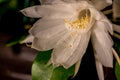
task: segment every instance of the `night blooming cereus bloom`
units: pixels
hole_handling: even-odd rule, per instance
[[[32,42],[31,48],[32,47],[33,48],[41,51],[53,49],[52,55],[50,60],[53,65],[58,66],[63,66],[64,68],[68,68],[70,67],[81,60],[85,52],[87,47],[90,40],[91,39],[95,55],[97,69],[100,80],[104,80],[102,66],[103,65],[107,67],[113,67],[113,62],[112,47],[113,43],[109,33],[112,34],[113,32],[112,25],[108,19],[92,5],[92,3],[88,1],[75,1],[67,3],[68,2],[60,1],[60,3],[47,4],[30,7],[22,10],[21,11],[23,14],[29,17],[36,18],[42,18],[38,20],[29,31],[30,35],[30,37],[29,37],[25,40],[22,42]]]

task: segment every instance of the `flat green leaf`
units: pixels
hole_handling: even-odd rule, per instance
[[[71,76],[74,74],[74,66],[73,66],[68,69],[66,69],[62,67],[58,67],[56,68],[51,65],[48,66],[46,65],[50,58],[52,51],[53,50],[48,50],[50,51],[45,51],[39,52],[34,61],[32,67],[32,80],[66,80]]]

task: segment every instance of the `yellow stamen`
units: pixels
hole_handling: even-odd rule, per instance
[[[85,16],[81,18],[73,21],[69,21],[69,19],[67,18],[65,19],[65,23],[68,27],[69,25],[69,29],[70,28],[83,29],[87,27],[87,26],[90,21],[90,16]]]

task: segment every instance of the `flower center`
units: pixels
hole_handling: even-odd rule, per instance
[[[84,16],[79,19],[73,21],[69,21],[69,19],[67,17],[65,20],[65,24],[70,28],[81,29],[85,29],[88,25],[90,21],[90,16],[86,15],[87,16]]]
[[[77,30],[82,29],[86,29],[86,26],[87,28],[90,23],[90,17],[91,19],[90,15],[91,17],[90,10],[86,9],[83,10],[78,13],[79,14],[77,19],[72,21],[67,18],[65,19],[65,23],[67,27],[71,30],[72,29],[79,29]]]

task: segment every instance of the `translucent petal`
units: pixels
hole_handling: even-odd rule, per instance
[[[61,37],[62,39],[63,34],[64,36],[66,32],[64,31],[61,33],[55,34],[52,36],[48,38],[37,38],[35,37],[32,44],[32,48],[42,51],[47,50],[49,50],[55,47],[56,43],[60,40]]]
[[[96,67],[99,79],[100,80],[104,80],[104,76],[102,64],[100,62],[96,60]]]
[[[63,3],[62,0],[40,0],[41,4],[58,4]]]
[[[54,4],[67,3],[76,3],[80,1],[89,1],[87,0],[41,0],[39,1],[43,4]]]
[[[41,19],[37,21],[29,31],[30,34],[38,38],[49,38],[53,36],[54,34],[58,34],[58,36],[60,32],[61,34],[63,31],[67,31],[67,28],[65,26],[64,20],[60,19]]]
[[[55,45],[63,36],[64,35],[67,33],[68,33],[68,31],[65,27],[65,26],[62,22],[64,21],[60,20],[39,20],[33,27],[30,31],[30,33],[35,37],[34,41],[33,39],[32,48],[34,48],[38,50],[43,50],[41,51],[46,50],[48,50],[54,48]]]
[[[104,29],[105,27],[107,31],[112,35],[113,35],[113,26],[111,22],[104,16],[102,19],[102,20],[99,21],[104,22],[104,26],[105,24]]]
[[[101,63],[98,59],[98,55],[95,53],[94,52],[95,56],[95,59],[96,67],[99,79],[100,80],[104,80],[104,76],[103,67]]]
[[[78,0],[61,0],[68,3],[74,3],[80,1]]]
[[[36,18],[41,18],[39,17],[46,18],[65,18],[73,16],[74,9],[73,9],[71,5],[61,4],[56,4],[52,5],[49,5],[35,6],[27,8],[26,8],[20,11],[26,16]]]
[[[114,0],[113,3],[113,17],[116,18],[120,18],[120,0]]]
[[[62,63],[68,59],[68,57],[70,57],[75,49],[79,43],[78,41],[80,36],[77,35],[74,37],[71,36],[70,33],[67,33],[67,34],[63,36],[63,37],[56,45],[53,51],[51,61],[52,59],[53,64],[57,65],[61,65],[61,63]]]
[[[65,67],[66,68],[68,68],[80,60],[81,60],[82,57],[86,50],[90,35],[90,33],[85,33],[87,34],[78,34],[73,38],[68,35],[64,36],[64,40],[63,38],[56,46],[53,52],[52,57],[51,59],[53,64],[61,65]]]
[[[113,62],[112,47],[113,43],[111,38],[107,31],[106,30],[105,26],[106,28],[106,24],[103,22],[98,21],[98,23],[97,21],[93,28],[92,33],[92,42],[94,50],[94,52],[98,55],[98,59],[104,66],[109,67],[113,67]]]
[[[58,4],[66,2],[67,3],[72,3],[76,2],[76,3],[80,1],[89,1],[87,0],[41,0],[39,1],[43,4],[57,4],[58,2]]]
[[[21,43],[31,43],[33,41],[34,37],[32,35],[28,35]]]
[[[74,64],[78,61],[82,59],[83,56],[86,51],[89,41],[91,32],[87,32],[89,33],[82,34],[80,39],[79,42],[79,43],[76,49],[73,53],[73,55],[71,55],[67,61],[62,64],[65,68],[68,68]]]
[[[91,0],[96,8],[100,10],[102,10],[103,9],[111,4],[112,4],[112,0],[98,0],[100,1],[96,0]]]
[[[76,76],[79,70],[81,62],[81,60],[79,61],[75,64],[75,68],[74,75],[71,77],[74,78]]]

